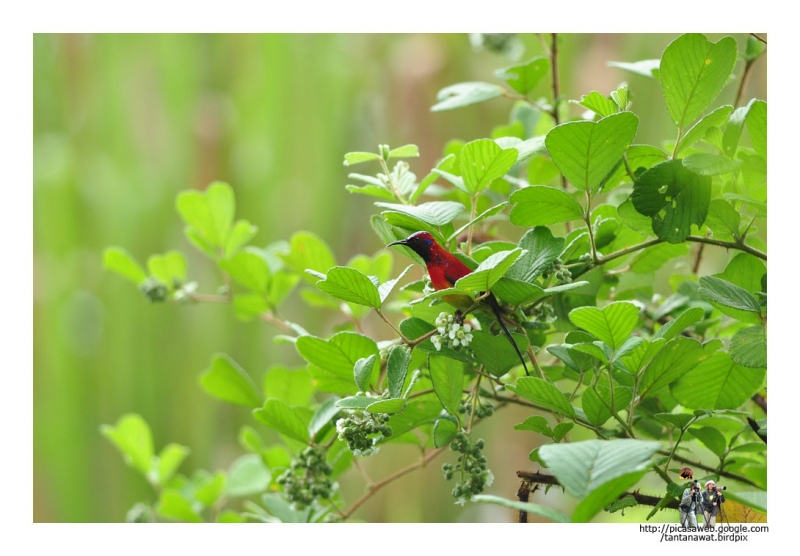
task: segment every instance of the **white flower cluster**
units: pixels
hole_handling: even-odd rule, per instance
[[[472,329],[471,324],[462,324],[454,323],[453,315],[443,311],[435,321],[439,334],[431,337],[431,341],[438,351],[441,350],[442,344],[454,349],[460,346],[466,346],[472,341],[473,337],[471,333]]]

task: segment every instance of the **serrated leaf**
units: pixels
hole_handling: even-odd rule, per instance
[[[676,156],[680,156],[681,152],[696,142],[704,138],[708,130],[714,127],[722,127],[727,121],[733,111],[733,106],[729,105],[725,105],[718,108],[708,114],[698,121],[682,138],[676,151]]]
[[[470,195],[475,195],[490,185],[492,181],[502,177],[513,167],[517,160],[518,152],[515,148],[503,149],[490,139],[480,139],[466,144],[462,149],[459,158],[460,169],[465,188]]]
[[[325,400],[316,410],[310,420],[308,426],[308,430],[311,440],[315,441],[324,436],[331,422],[339,413],[339,408],[335,405],[338,400],[335,396]]]
[[[700,286],[698,293],[703,299],[736,309],[758,313],[760,314],[761,310],[760,304],[750,292],[724,279],[714,276],[708,276],[700,278]]]
[[[552,384],[542,379],[535,377],[520,377],[515,385],[507,385],[507,388],[519,396],[548,409],[552,410],[575,419],[575,411],[565,395]]]
[[[207,393],[223,401],[247,407],[256,407],[261,406],[263,400],[257,386],[250,376],[232,359],[224,354],[216,354],[212,360],[210,368],[200,376],[200,383]]]
[[[692,435],[705,445],[709,449],[719,458],[723,457],[725,451],[727,446],[727,442],[723,434],[715,428],[711,427],[701,427],[697,428],[692,428],[691,431]]]
[[[313,392],[312,378],[309,372],[304,369],[295,369],[293,370],[281,367],[272,367],[267,372],[264,378],[263,384],[265,397],[278,399],[290,406],[307,406]]]
[[[525,512],[543,517],[557,523],[570,523],[570,517],[560,511],[548,506],[527,502],[522,502],[506,499],[492,495],[482,494],[472,496],[471,501],[473,502],[494,504]]]
[[[639,213],[652,218],[652,229],[659,238],[670,243],[681,243],[690,235],[692,223],[701,226],[704,222],[708,212],[711,194],[711,177],[695,173],[684,166],[681,160],[671,160],[657,165],[647,170],[636,179],[631,197],[634,206]]]
[[[583,95],[579,101],[573,101],[602,117],[608,116],[617,113],[617,107],[613,101],[596,91],[592,91],[587,95]]]
[[[662,88],[669,113],[675,125],[681,128],[694,121],[720,92],[731,74],[738,55],[736,41],[728,36],[715,43],[709,42],[703,34],[690,33],[681,36],[667,46],[662,56],[660,67]]]
[[[470,227],[473,226],[483,220],[500,212],[507,204],[505,201],[488,209],[477,216],[472,220],[450,234],[446,240],[446,243],[449,243],[458,237]]]
[[[762,158],[767,159],[767,102],[760,100],[756,100],[752,105],[748,114],[747,121],[747,128],[750,139],[754,149]]]
[[[193,509],[190,501],[186,499],[182,493],[176,489],[169,488],[163,490],[160,495],[158,504],[156,506],[156,510],[158,514],[164,517],[192,523],[201,523],[203,520],[199,514]]]
[[[212,507],[223,494],[227,483],[227,476],[223,471],[219,471],[210,477],[199,486],[195,492],[195,498],[206,507]]]
[[[473,104],[482,102],[496,98],[502,95],[504,91],[502,87],[484,82],[466,82],[452,85],[444,88],[437,93],[437,104],[431,107],[431,111],[435,112],[454,109]]]
[[[105,250],[103,259],[105,268],[117,273],[133,282],[137,285],[147,279],[147,274],[135,258],[125,250],[119,247],[110,247]]]
[[[433,438],[435,447],[440,448],[449,444],[453,439],[458,429],[458,425],[449,419],[437,419],[433,428]]]
[[[347,166],[380,159],[380,155],[375,153],[365,152],[352,152],[350,153],[346,153],[344,159],[344,165]]]
[[[388,209],[393,212],[397,212],[411,216],[420,220],[432,226],[443,226],[453,221],[465,208],[463,204],[457,202],[447,201],[435,201],[421,204],[417,206],[377,202],[374,204],[379,207]]]
[[[521,364],[519,356],[504,333],[494,336],[490,333],[474,329],[472,333],[473,338],[470,345],[477,361],[484,366],[485,370],[493,376],[500,377],[513,367]],[[524,354],[528,347],[528,338],[520,334],[511,333],[520,352]]]
[[[232,279],[243,286],[253,291],[262,295],[266,295],[269,287],[270,272],[263,251],[255,248],[245,248],[245,250],[238,252],[230,258],[219,262],[217,266],[229,273]]]
[[[204,193],[196,191],[184,191],[179,194],[176,201],[177,210],[186,224],[204,241],[216,248],[222,249],[226,246],[233,221],[235,209],[235,200],[233,190],[228,184],[221,182],[213,182]]]
[[[733,236],[739,233],[738,232],[741,218],[739,213],[732,207],[730,203],[722,199],[715,199],[710,202],[709,211],[705,223],[705,225],[717,235],[721,234]]]
[[[245,220],[239,220],[235,222],[229,236],[225,248],[225,257],[229,258],[233,255],[256,235],[258,228]]]
[[[366,407],[367,411],[374,414],[382,413],[387,414],[393,414],[402,412],[405,407],[407,402],[404,398],[394,398],[392,399],[388,399],[376,401]]]
[[[345,185],[345,189],[351,193],[362,194],[394,201],[395,198],[392,192],[381,186],[370,185],[360,186],[349,184]]]
[[[632,112],[624,112],[603,118],[597,122],[582,121],[565,123],[550,130],[545,139],[547,149],[554,163],[569,181],[577,188],[595,190],[617,164],[634,139],[638,125],[638,119]]]
[[[191,451],[188,447],[174,443],[171,443],[162,449],[157,458],[157,481],[162,487],[167,484]]]
[[[308,443],[310,438],[308,430],[304,422],[298,415],[295,409],[290,407],[283,402],[276,399],[268,399],[262,408],[254,410],[253,414],[256,419],[271,428],[284,435],[304,443]]]
[[[338,299],[377,309],[381,307],[381,301],[377,286],[366,275],[355,269],[348,267],[333,267],[328,272],[325,280],[319,281],[316,285],[323,291]]]
[[[387,281],[381,284],[378,288],[379,295],[381,304],[383,304],[395,287],[398,282],[409,272],[413,265],[409,265],[403,270],[397,278]]]
[[[556,425],[553,429],[553,438],[555,442],[559,442],[574,428],[575,424],[572,422],[564,422]]]
[[[544,435],[549,437],[553,437],[553,432],[549,426],[546,418],[541,416],[532,416],[527,418],[524,422],[514,426],[514,430],[530,430]]]
[[[387,360],[387,380],[390,397],[397,398],[401,396],[411,358],[411,354],[409,350],[402,346],[394,346],[390,351]]]
[[[659,351],[645,369],[641,376],[639,393],[642,398],[651,391],[656,391],[674,382],[687,373],[708,357],[704,352],[703,347],[697,340],[682,337],[678,337],[666,343]]]
[[[359,359],[354,366],[354,373],[355,383],[359,390],[364,392],[368,391],[373,372],[375,361],[376,363],[377,355],[373,354],[368,357]]]
[[[149,426],[139,414],[126,414],[119,419],[115,426],[107,425],[102,425],[100,430],[118,449],[122,453],[127,465],[133,467],[147,477],[151,470],[153,462],[154,451],[151,431]]]
[[[522,249],[515,249],[511,251],[504,251],[491,255],[486,259],[470,274],[463,277],[456,282],[456,288],[466,291],[484,292],[489,290],[506,272],[522,253]]]
[[[542,226],[528,231],[519,242],[519,247],[526,251],[511,267],[507,274],[508,278],[532,283],[561,253],[564,249],[565,239],[561,237],[554,237],[549,228]]]
[[[657,331],[653,336],[653,341],[662,338],[668,341],[675,337],[688,327],[703,319],[705,312],[701,307],[692,307],[683,312],[679,317],[668,322]]]
[[[409,144],[390,150],[388,154],[388,158],[400,158],[419,157],[419,149],[417,145]]]
[[[731,157],[735,154],[747,116],[751,107],[757,101],[753,99],[746,106],[738,108],[732,113],[724,130],[722,144],[725,155]]]
[[[463,380],[464,376],[462,363],[447,357],[437,356],[430,356],[429,361],[429,368],[434,390],[442,406],[450,415],[456,415],[463,395]]]
[[[335,257],[328,245],[319,237],[309,232],[296,232],[290,240],[290,249],[288,254],[279,253],[279,257],[293,270],[298,273],[310,284],[315,284],[319,280],[305,273],[306,268],[319,272],[324,273],[336,265]]]
[[[680,429],[686,429],[690,424],[696,420],[696,415],[689,413],[658,413],[654,415],[657,419],[671,424]]]
[[[639,313],[637,306],[628,302],[614,302],[601,309],[594,307],[582,307],[572,310],[569,315],[571,321],[604,342],[614,350],[622,346],[638,323]]]
[[[724,156],[710,153],[696,153],[688,156],[682,160],[684,166],[693,172],[701,175],[710,176],[721,175],[734,172],[742,166],[743,162],[739,159],[731,159]]]
[[[605,441],[597,440],[545,445],[539,448],[539,456],[546,464],[569,494],[583,501],[573,513],[573,521],[587,521],[622,492],[634,484],[644,473],[650,464],[650,457],[661,448],[661,443],[657,442],[627,439]]]
[[[228,478],[225,491],[226,496],[235,497],[241,497],[248,496],[265,491],[269,486],[271,480],[271,476],[269,470],[265,466],[260,455],[255,454],[246,454],[235,460],[228,471]]]
[[[740,330],[732,338],[730,344],[730,357],[736,364],[750,368],[766,368],[767,364],[767,345],[766,330],[763,326],[757,325]]]
[[[660,73],[659,68],[661,61],[660,59],[649,59],[636,62],[620,62],[612,61],[607,63],[608,66],[618,68],[634,74],[639,75],[653,79],[657,81],[660,79]]]
[[[614,388],[614,399],[612,405],[611,392],[607,387],[597,386],[597,392],[587,387],[582,396],[582,408],[589,422],[598,427],[604,425],[612,416],[611,408],[616,413],[626,408],[631,401],[632,393],[630,389],[622,386]]]
[[[631,260],[630,269],[632,272],[644,274],[656,271],[665,265],[668,261],[677,257],[684,256],[688,254],[690,250],[689,246],[684,243],[677,244],[661,243],[645,249],[641,251]]]
[[[684,406],[692,408],[723,409],[736,409],[749,399],[762,385],[767,370],[749,368],[736,364],[727,353],[718,352],[683,376],[671,389],[674,397]]]
[[[508,201],[514,204],[510,214],[510,219],[513,224],[520,226],[541,226],[583,219],[583,208],[573,197],[561,190],[554,187],[542,186],[530,186],[521,189],[512,194]]]
[[[548,59],[544,57],[536,57],[526,62],[496,70],[495,73],[496,77],[505,81],[518,93],[525,95],[532,91],[541,80],[549,71],[550,67],[550,63]]]
[[[334,391],[344,393],[352,393],[356,391],[353,380],[353,371],[355,363],[360,359],[379,353],[377,346],[373,340],[363,335],[353,332],[344,331],[336,334],[328,341],[323,339],[308,335],[298,338],[295,345],[299,354],[310,363],[348,385],[344,390],[338,389]],[[376,360],[374,372],[376,377],[379,371]]]
[[[161,255],[153,255],[148,258],[147,266],[151,275],[156,277],[170,288],[174,288],[176,285],[186,281],[186,271],[187,265],[185,257],[180,251],[171,251]]]

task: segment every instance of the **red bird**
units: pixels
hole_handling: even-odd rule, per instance
[[[436,290],[441,290],[453,287],[458,280],[472,272],[469,268],[456,257],[437,243],[430,233],[422,231],[412,234],[408,238],[390,243],[387,247],[394,245],[404,245],[416,252],[425,262],[431,282]],[[495,296],[490,292],[478,309],[486,305],[491,309],[508,339],[520,358],[526,373],[529,374],[524,358],[503,321],[503,312]],[[456,294],[443,296],[444,300],[449,304],[461,310],[468,310],[475,304],[469,296]]]

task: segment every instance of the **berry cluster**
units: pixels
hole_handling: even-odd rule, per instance
[[[166,300],[168,296],[169,290],[166,284],[151,275],[143,281],[139,286],[139,290],[145,295],[150,302],[162,302]]]
[[[488,401],[482,401],[480,397],[478,397],[474,414],[476,418],[483,419],[492,416],[494,413],[494,405]],[[468,400],[461,400],[458,412],[461,414],[465,414],[471,410],[472,402]]]
[[[572,281],[571,271],[563,266],[563,261],[559,258],[557,258],[546,267],[542,273],[542,277],[546,279],[552,275],[559,284],[571,283]]]
[[[457,349],[462,346],[466,346],[472,341],[473,337],[471,333],[473,327],[469,324],[461,324],[454,322],[454,315],[443,311],[435,321],[439,334],[432,336],[431,341],[439,352],[443,344],[452,349]]]
[[[446,480],[451,480],[457,471],[461,480],[456,484],[452,491],[453,497],[457,499],[457,503],[463,504],[473,496],[482,492],[486,486],[490,486],[494,476],[487,468],[487,459],[482,453],[484,446],[484,440],[480,439],[473,443],[464,431],[459,431],[450,445],[451,450],[460,453],[456,465],[445,463],[443,467],[443,473]]]
[[[316,499],[329,499],[338,487],[330,478],[333,470],[331,466],[326,460],[326,452],[323,448],[308,447],[291,463],[291,467],[284,472],[276,481],[281,484],[288,499],[297,509],[302,509],[311,504]]]
[[[386,424],[391,416],[387,414],[373,414],[359,410],[353,410],[348,417],[339,419],[336,423],[339,439],[344,440],[355,456],[367,456],[379,452],[375,444],[382,439],[392,435],[392,428]]]

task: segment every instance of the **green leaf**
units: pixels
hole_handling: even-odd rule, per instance
[[[710,153],[696,153],[688,156],[682,160],[684,166],[694,173],[707,176],[721,175],[735,172],[742,166],[743,162],[739,159],[730,159],[724,156]]]
[[[521,189],[512,194],[509,200],[513,205],[510,215],[510,219],[513,224],[520,226],[541,226],[583,219],[583,207],[571,196],[558,188],[546,186],[530,186]]]
[[[725,497],[743,504],[761,513],[766,514],[767,512],[767,491],[747,491],[727,492],[726,490]]]
[[[519,396],[536,404],[575,419],[575,411],[565,395],[552,384],[542,379],[535,377],[522,377],[517,380],[516,385],[507,385],[507,388]]]
[[[579,101],[572,101],[584,107],[602,117],[612,115],[617,112],[617,106],[613,101],[596,91],[592,91],[587,95],[583,95]]]
[[[365,392],[369,390],[369,386],[373,373],[374,366],[378,355],[373,354],[367,357],[359,359],[354,366],[354,373],[355,383],[359,390]]]
[[[700,427],[696,428],[691,428],[691,434],[701,442],[718,457],[722,459],[727,446],[727,442],[723,434],[715,428],[711,427]]]
[[[200,523],[204,521],[197,512],[193,509],[192,505],[179,490],[170,488],[162,491],[156,509],[157,513],[164,517],[192,523]]]
[[[657,165],[647,170],[636,180],[631,198],[635,208],[639,213],[652,218],[652,229],[659,238],[670,243],[681,243],[690,235],[692,223],[701,226],[704,222],[708,212],[711,194],[711,178],[693,172],[684,166],[681,160],[671,160]]]
[[[665,50],[661,58],[660,71],[662,88],[669,113],[676,126],[682,128],[696,119],[721,91],[732,72],[738,55],[736,41],[728,36],[715,43],[709,42],[703,34],[685,34],[673,41]]]
[[[259,421],[281,433],[289,437],[308,444],[310,437],[306,425],[298,415],[295,409],[291,408],[282,401],[275,399],[268,399],[264,404],[263,408],[254,410],[253,415]]]
[[[616,90],[611,92],[610,95],[612,99],[619,109],[620,111],[624,111],[628,109],[630,102],[630,95],[629,90],[625,84],[621,86]]]
[[[766,368],[767,364],[767,345],[766,330],[763,326],[757,325],[740,330],[732,338],[730,344],[730,357],[736,364],[750,368]]]
[[[762,386],[766,373],[766,369],[753,369],[736,364],[726,352],[718,352],[682,376],[671,389],[673,396],[684,406],[692,408],[719,409],[736,409],[748,400]]]
[[[433,428],[433,435],[434,445],[437,449],[450,444],[458,430],[458,427],[456,423],[449,419],[437,419]]]
[[[506,277],[531,283],[564,251],[565,237],[554,237],[549,228],[542,226],[528,231],[519,242],[519,247],[527,251],[510,267]]]
[[[465,208],[463,204],[457,202],[445,201],[436,201],[421,204],[417,206],[388,203],[376,202],[375,205],[382,208],[386,208],[393,212],[397,212],[411,216],[431,226],[443,226],[453,221]]]
[[[722,199],[715,199],[710,202],[708,214],[705,223],[716,235],[726,235],[733,236],[738,234],[740,223],[740,214],[732,207],[730,203]]]
[[[148,258],[147,266],[150,274],[156,277],[171,288],[186,281],[186,272],[187,264],[184,255],[179,251],[171,251],[162,255],[153,255]]]
[[[171,443],[162,449],[157,458],[157,468],[158,476],[157,481],[159,485],[163,486],[167,484],[190,452],[190,448],[175,443]]]
[[[662,421],[669,423],[680,429],[686,429],[690,424],[696,420],[696,415],[689,413],[658,413],[653,416]]]
[[[391,293],[396,285],[413,267],[413,265],[409,265],[403,270],[397,278],[387,281],[381,284],[378,288],[379,296],[382,305]]]
[[[109,270],[115,272],[128,279],[137,285],[147,279],[147,274],[141,266],[132,255],[125,250],[119,247],[109,247],[104,252],[104,266]]]
[[[550,63],[548,59],[544,57],[535,57],[527,62],[496,70],[495,73],[496,77],[505,81],[518,93],[525,95],[532,91],[541,80],[549,71],[550,67]]]
[[[463,380],[464,376],[462,363],[447,357],[435,356],[430,356],[429,361],[429,368],[434,390],[442,406],[450,415],[456,415],[463,395]]]
[[[474,219],[462,226],[447,237],[446,243],[449,243],[457,238],[471,227],[483,220],[500,212],[507,205],[506,201],[490,208],[483,212]]]
[[[494,336],[490,333],[474,329],[472,333],[473,338],[470,344],[477,361],[484,366],[487,372],[493,376],[500,377],[513,367],[521,364],[519,356],[504,333]],[[525,353],[528,347],[528,338],[520,334],[512,333],[515,342],[521,353]]]
[[[347,397],[339,400],[335,404],[337,408],[346,409],[358,409],[363,410],[375,403],[376,403],[377,399],[369,396],[361,395]]]
[[[478,291],[482,292],[487,291],[501,278],[522,253],[522,249],[516,249],[509,251],[502,251],[489,256],[470,274],[463,277],[456,282],[456,288],[466,291]]]
[[[199,486],[195,492],[195,498],[205,506],[212,507],[225,491],[227,483],[227,475],[222,471],[218,471],[213,476],[208,478],[204,483]]]
[[[388,158],[400,158],[419,157],[419,149],[417,145],[409,144],[390,150],[388,154]]]
[[[260,456],[255,454],[246,454],[234,461],[228,472],[228,478],[225,492],[228,497],[244,497],[263,492],[268,488],[271,481],[271,476],[269,471],[265,466]]]
[[[395,198],[392,192],[381,186],[370,185],[360,186],[349,184],[345,185],[345,189],[351,193],[362,194],[394,201]]]
[[[513,148],[502,149],[496,142],[489,139],[479,139],[466,144],[461,151],[459,160],[461,175],[467,192],[471,195],[478,193],[487,187],[495,180],[504,176],[516,163],[519,152]]]
[[[220,400],[248,407],[259,407],[263,403],[263,399],[254,381],[235,361],[225,354],[218,354],[213,357],[210,368],[200,376],[200,383],[206,392]]]
[[[684,150],[696,142],[703,139],[709,129],[716,127],[722,127],[728,120],[733,110],[733,106],[729,105],[725,105],[718,108],[708,114],[698,121],[682,138],[676,151],[676,157],[680,155]]]
[[[514,430],[530,430],[544,435],[549,437],[553,437],[553,432],[548,425],[547,419],[541,416],[532,416],[527,418],[524,422],[514,426]]]
[[[679,317],[668,322],[657,331],[653,336],[653,341],[662,338],[668,341],[675,337],[688,327],[697,322],[701,321],[705,314],[704,310],[700,307],[692,307],[683,312]]]
[[[747,117],[747,128],[750,139],[754,149],[762,158],[767,159],[767,102],[760,100],[756,100],[752,104]]]
[[[283,367],[274,367],[268,370],[264,378],[264,393],[265,397],[278,399],[290,406],[303,406],[307,405],[313,392],[312,378],[309,372],[304,369],[291,370]]]
[[[233,222],[235,209],[235,200],[233,190],[228,184],[220,182],[213,182],[203,194],[197,191],[184,191],[179,193],[176,201],[177,209],[183,220],[201,240],[218,249],[222,249],[226,246]]]
[[[269,285],[270,273],[265,256],[262,250],[250,247],[234,255],[229,259],[219,262],[218,265],[221,269],[229,273],[232,279],[243,286],[253,291],[262,295],[266,295]]]
[[[327,432],[329,423],[339,414],[339,409],[336,405],[337,399],[335,396],[327,399],[317,408],[308,424],[308,429],[311,440],[315,441],[323,437]]]
[[[626,489],[636,483],[650,465],[650,457],[661,448],[661,443],[657,442],[628,439],[606,441],[592,440],[559,444],[550,444],[539,447],[539,456],[546,464],[569,494],[583,501],[573,513],[573,521],[589,521],[594,515]],[[591,496],[597,490],[597,495]]]
[[[553,437],[556,442],[560,442],[569,432],[576,425],[572,422],[564,422],[556,425],[553,429]]]
[[[121,417],[115,426],[101,425],[101,433],[105,436],[117,447],[124,457],[126,464],[140,471],[145,477],[149,476],[153,463],[154,451],[151,430],[143,418],[137,414],[126,414]]]
[[[746,106],[737,108],[731,115],[724,131],[722,144],[725,155],[731,157],[735,154],[747,116],[751,107],[756,100],[752,99]]]
[[[376,414],[380,413],[389,414],[401,413],[405,407],[407,402],[404,398],[393,398],[391,399],[387,399],[376,401],[365,408],[368,412]]]
[[[630,389],[625,387],[615,387],[613,405],[612,405],[611,392],[608,387],[597,386],[597,392],[587,387],[582,396],[582,406],[585,414],[590,423],[599,427],[605,424],[608,419],[612,417],[612,406],[616,414],[627,407],[632,397],[632,393]]]
[[[632,142],[636,134],[639,119],[632,112],[623,112],[603,118],[597,122],[584,121],[567,123],[555,127],[547,134],[545,142],[549,153],[556,166],[573,185],[580,189],[596,190],[606,176],[612,171]]]
[[[482,102],[501,96],[505,92],[503,88],[492,84],[481,82],[466,82],[452,85],[440,90],[437,94],[437,104],[431,107],[431,111],[435,112],[449,110]]]
[[[298,352],[302,357],[317,367],[327,372],[331,377],[347,383],[347,388],[343,390],[337,389],[335,392],[354,393],[353,372],[356,361],[374,354],[378,355],[379,351],[374,341],[366,336],[353,332],[344,331],[336,334],[328,341],[309,335],[298,338],[295,345]],[[379,370],[377,362],[374,371],[376,377]],[[318,384],[318,388],[322,387]]]
[[[522,502],[506,499],[492,495],[480,494],[472,497],[470,501],[474,502],[494,504],[525,512],[543,517],[557,523],[570,523],[570,517],[560,511],[548,506],[527,502]]]
[[[607,63],[608,66],[618,68],[634,74],[639,75],[653,79],[658,80],[660,79],[660,73],[659,68],[661,61],[660,59],[649,59],[636,62],[620,62],[612,61]]]
[[[676,244],[660,243],[639,252],[631,261],[630,266],[630,271],[638,273],[645,274],[656,271],[662,267],[670,260],[679,257],[687,255],[690,250],[689,245],[682,243]]]
[[[639,319],[639,312],[637,306],[625,301],[612,303],[601,309],[594,307],[582,307],[572,310],[569,315],[570,320],[576,325],[582,328],[604,342],[615,350],[622,346],[638,323]]]
[[[348,166],[361,163],[380,159],[380,155],[375,153],[365,152],[351,152],[345,154],[343,165]]]
[[[760,304],[750,292],[728,281],[718,277],[712,276],[700,277],[700,286],[698,293],[703,299],[736,309],[758,313],[760,314],[761,310]]]
[[[234,255],[237,251],[254,237],[258,230],[258,228],[245,220],[238,220],[234,225],[229,235],[225,248],[225,257],[229,258]]]
[[[393,346],[390,351],[387,360],[387,376],[388,388],[391,398],[398,398],[401,396],[411,358],[411,354],[409,350],[402,346]]]
[[[328,272],[325,280],[317,282],[317,287],[336,298],[377,309],[381,304],[380,296],[376,285],[365,275],[359,271],[348,267],[333,267]]]
[[[658,339],[653,339],[652,342],[645,341],[643,342],[626,355],[621,357],[616,366],[619,367],[619,362],[623,365],[625,370],[632,374],[636,374],[645,366],[650,362],[666,343],[666,341],[663,337]]]
[[[298,273],[309,283],[314,284],[319,280],[305,273],[305,269],[310,269],[323,273],[327,272],[330,268],[335,266],[336,262],[333,253],[326,243],[316,235],[309,232],[296,232],[290,240],[290,250],[288,254],[279,253],[280,258],[293,270]]]
[[[696,340],[680,336],[668,342],[655,356],[645,369],[640,382],[639,395],[643,398],[647,393],[658,390],[674,382],[693,369],[701,362],[709,357],[704,353],[703,346]]]

